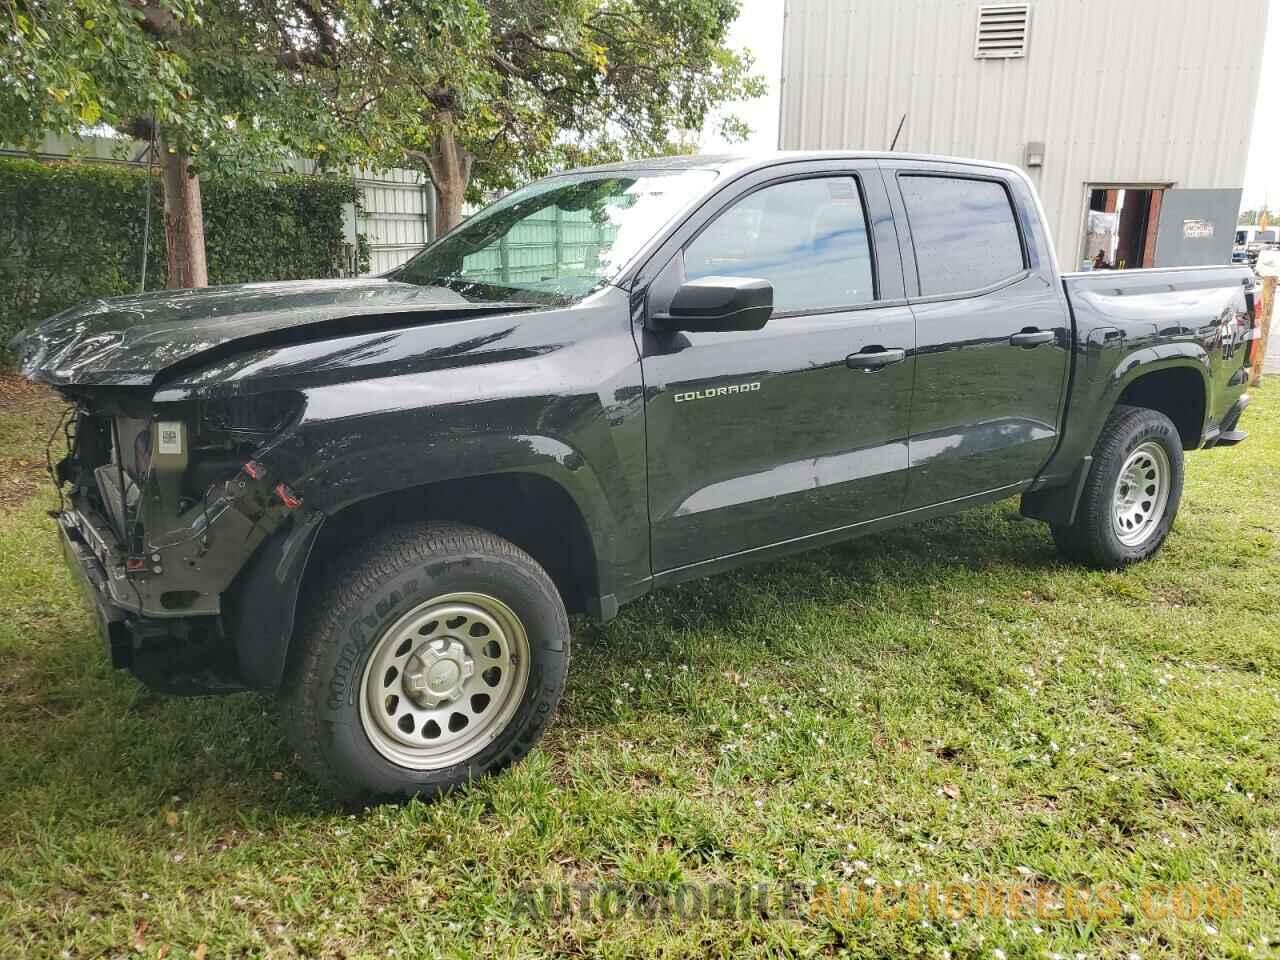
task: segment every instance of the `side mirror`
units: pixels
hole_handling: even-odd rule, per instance
[[[773,312],[773,288],[769,281],[761,279],[713,276],[684,282],[675,291],[665,312],[652,315],[650,319],[652,327],[665,332],[685,331],[700,332],[752,331],[764,327]]]

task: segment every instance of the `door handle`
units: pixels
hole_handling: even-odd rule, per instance
[[[1056,333],[1051,330],[1042,331],[1036,328],[1025,328],[1018,333],[1013,334],[1010,338],[1010,345],[1031,349],[1041,344],[1051,342],[1056,339]]]
[[[901,348],[892,348],[870,347],[861,352],[846,356],[846,366],[851,369],[867,371],[873,371],[904,360],[906,356],[906,350]]]

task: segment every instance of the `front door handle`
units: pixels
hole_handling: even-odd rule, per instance
[[[879,346],[865,348],[860,352],[846,356],[846,366],[851,369],[867,371],[873,371],[904,360],[906,356],[906,350],[901,348],[893,348],[887,349]]]
[[[1056,333],[1051,330],[1042,331],[1037,328],[1025,328],[1018,333],[1013,334],[1010,338],[1010,345],[1026,348],[1033,348],[1041,344],[1051,342],[1056,339]]]

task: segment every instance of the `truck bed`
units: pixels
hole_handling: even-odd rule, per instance
[[[1075,377],[1077,398],[1112,382],[1133,365],[1182,354],[1184,348],[1202,348],[1209,358],[1204,370],[1210,384],[1204,430],[1210,435],[1228,418],[1247,386],[1247,358],[1255,333],[1252,314],[1253,272],[1245,266],[1218,266],[1086,271],[1061,275],[1079,339]]]

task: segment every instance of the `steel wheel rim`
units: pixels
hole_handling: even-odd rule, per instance
[[[463,762],[492,742],[505,728],[523,700],[530,664],[528,636],[520,620],[504,602],[485,594],[465,592],[442,595],[418,605],[395,622],[375,643],[363,673],[359,697],[361,726],[373,747],[390,762],[415,770],[436,770]]]
[[[1147,441],[1135,448],[1126,459],[1120,471],[1113,494],[1112,523],[1117,537],[1124,546],[1136,546],[1147,540],[1162,520],[1168,500],[1172,474],[1169,457],[1163,446],[1153,441]]]

